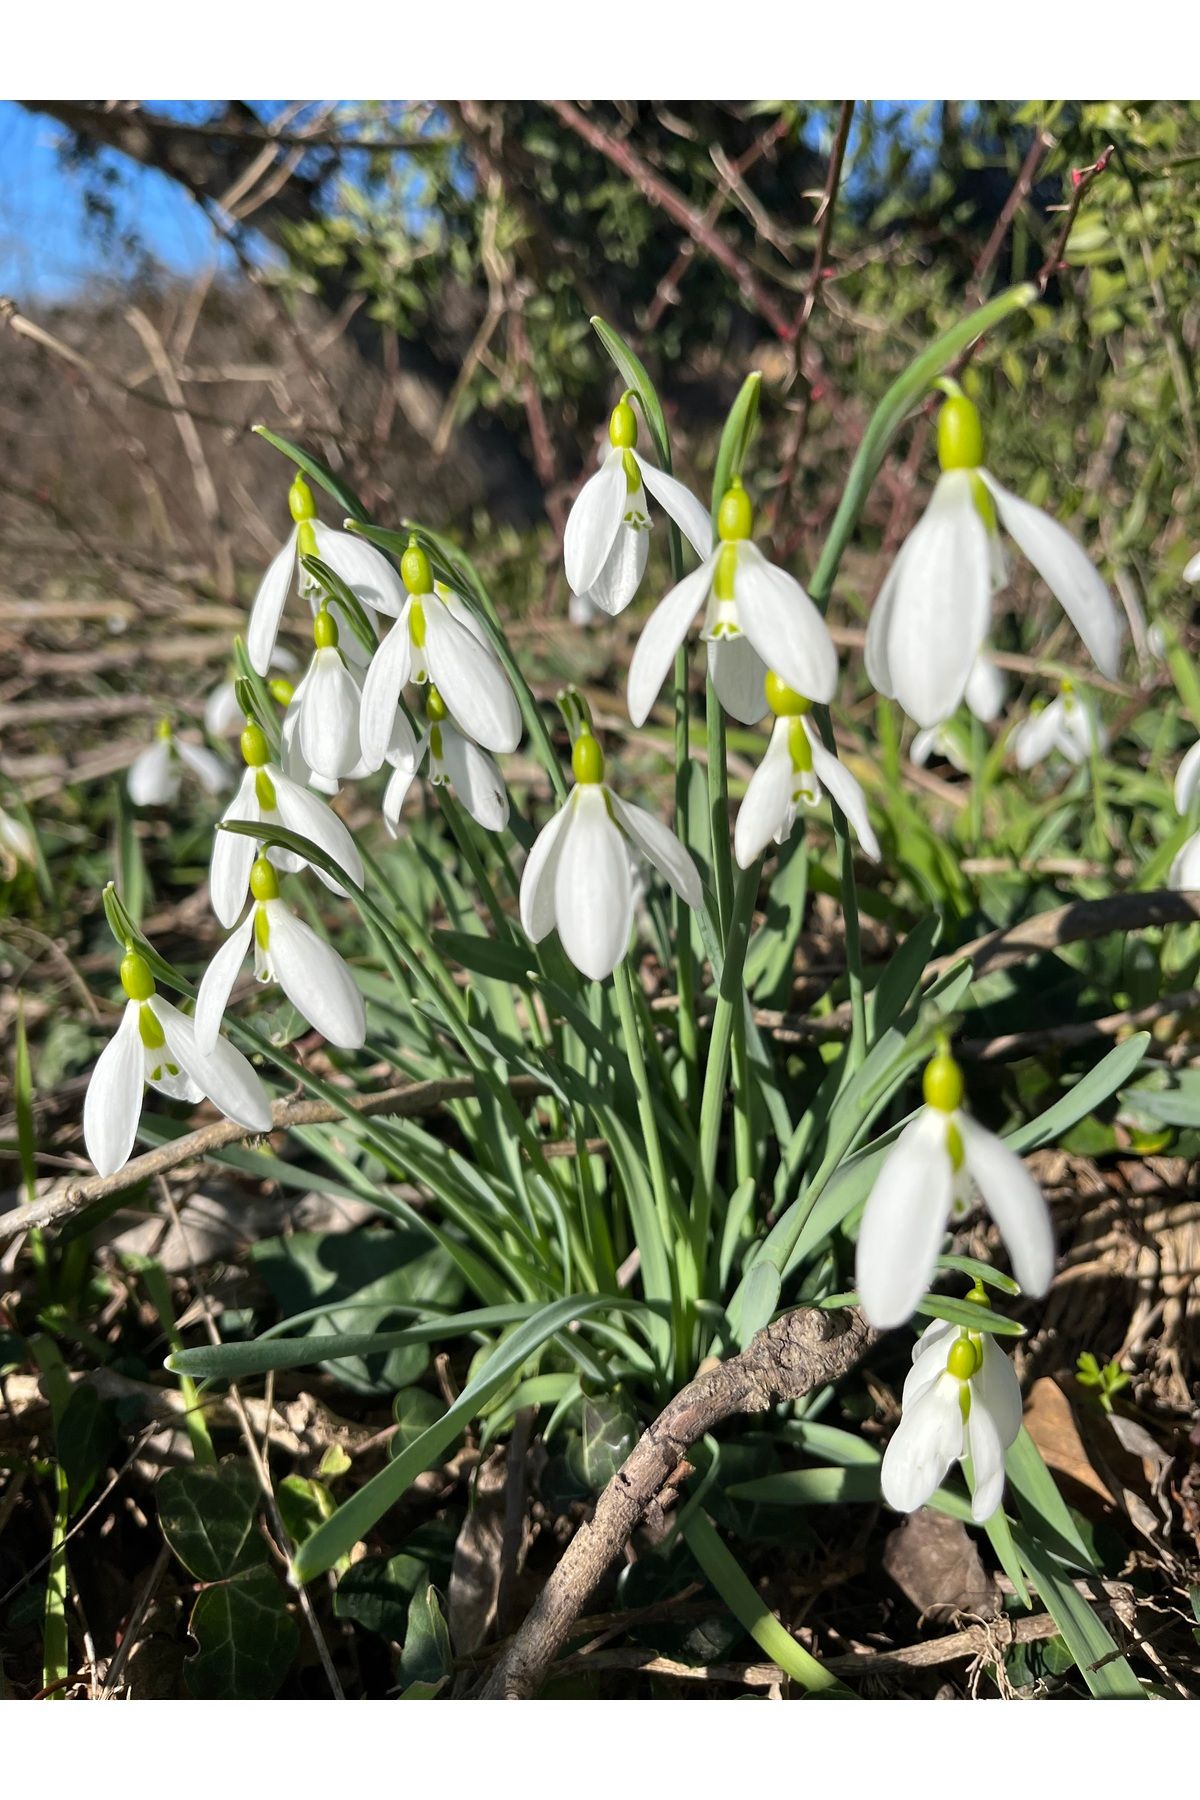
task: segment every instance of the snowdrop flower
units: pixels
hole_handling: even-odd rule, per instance
[[[25,823],[0,808],[0,869],[5,879],[12,879],[21,865],[33,869],[37,868],[37,846],[33,833]]]
[[[413,536],[400,564],[406,593],[401,614],[372,659],[363,688],[361,727],[363,758],[372,770],[381,767],[391,744],[400,695],[407,682],[434,685],[461,731],[486,750],[504,752],[515,750],[521,735],[521,713],[507,677],[474,616],[459,597],[444,587],[435,588],[429,558]]]
[[[341,956],[280,900],[277,871],[265,856],[259,855],[250,869],[251,907],[209,965],[198,992],[195,1019],[196,1040],[203,1051],[214,1043],[237,976],[253,939],[256,978],[262,983],[277,982],[296,1010],[331,1043],[346,1049],[360,1049],[365,1039],[365,1008],[362,996]]]
[[[985,651],[975,659],[963,696],[970,712],[982,723],[989,723],[999,716],[1007,696],[1007,678]],[[970,747],[947,721],[917,732],[910,747],[909,758],[915,765],[924,767],[935,754],[968,776],[972,773]]]
[[[1168,877],[1168,886],[1178,890],[1191,890],[1200,888],[1200,831],[1190,837],[1173,860]],[[1185,755],[1178,769],[1174,786],[1174,801],[1179,814],[1186,817],[1192,809],[1200,783],[1200,739]]]
[[[750,780],[737,818],[734,841],[736,858],[741,868],[749,868],[771,840],[783,844],[792,832],[800,804],[813,808],[821,801],[823,785],[846,816],[868,858],[879,861],[880,847],[870,824],[861,787],[849,770],[824,746],[809,717],[811,703],[771,672],[765,680],[765,698],[775,722],[765,755]]]
[[[626,395],[612,412],[609,425],[610,448],[603,456],[599,470],[583,486],[572,507],[565,528],[563,548],[566,577],[572,592],[571,619],[583,623],[596,611],[615,616],[626,608],[638,590],[647,562],[651,524],[646,498],[647,489],[684,533],[701,559],[711,555],[712,533],[710,514],[680,481],[647,463],[636,450],[638,422]]]
[[[1103,754],[1107,746],[1107,734],[1091,695],[1078,695],[1069,679],[1061,683],[1060,695],[1024,720],[1013,735],[1017,767],[1027,770],[1044,761],[1055,751],[1075,766],[1088,762],[1093,753]]]
[[[1054,1247],[1049,1215],[1043,1195],[1017,1155],[962,1109],[963,1081],[961,1070],[947,1049],[940,1049],[925,1067],[923,1086],[925,1105],[889,1150],[866,1204],[857,1240],[856,1281],[866,1315],[873,1325],[884,1330],[907,1321],[927,1289],[949,1218],[967,1212],[973,1187],[978,1189],[1006,1244],[1017,1280],[1024,1291],[1039,1297],[1047,1291],[1053,1275]]]
[[[248,721],[241,735],[241,751],[247,766],[237,791],[221,821],[276,823],[310,840],[332,858],[352,882],[362,885],[364,877],[361,859],[347,826],[328,806],[270,762],[268,741],[259,725]],[[257,851],[254,837],[217,829],[208,885],[213,909],[221,924],[231,929],[242,912]],[[302,856],[274,846],[265,853],[277,868],[294,872],[305,865]],[[318,867],[313,872],[334,892],[344,897],[345,889]]]
[[[993,594],[1007,579],[996,515],[1058,599],[1101,671],[1112,678],[1117,672],[1123,625],[1104,582],[1074,538],[1052,518],[1002,487],[983,465],[983,432],[976,406],[960,391],[953,391],[940,409],[938,427],[939,478],[924,516],[907,539],[886,578],[871,614],[866,641],[866,668],[878,692],[896,698],[918,725],[929,728],[948,718],[958,706],[989,628]]]
[[[700,566],[667,594],[646,623],[632,658],[628,682],[628,707],[634,725],[643,724],[698,610],[705,607],[701,637],[707,642],[709,674],[725,711],[745,724],[757,723],[765,714],[764,685],[768,670],[774,669],[786,684],[817,702],[829,702],[837,677],[837,657],[824,620],[798,582],[767,561],[749,539],[753,522],[751,504],[739,480],[723,496],[718,513],[718,545]]]
[[[132,950],[121,960],[120,977],[127,1002],[118,1030],[101,1055],[92,1073],[84,1103],[83,1130],[88,1153],[101,1176],[111,1176],[127,1163],[133,1147],[147,1084],[169,1097],[194,1103],[207,1096],[226,1116],[250,1130],[267,1133],[272,1127],[271,1107],[259,1077],[245,1057],[215,1032],[210,1044],[200,1047],[194,1022],[157,994],[150,969],[144,958]]]
[[[556,928],[566,955],[583,974],[597,981],[610,975],[627,952],[637,898],[630,850],[640,852],[689,906],[697,909],[703,900],[700,879],[690,855],[671,830],[644,809],[622,802],[604,782],[604,757],[595,736],[585,726],[572,749],[572,767],[576,784],[561,809],[539,834],[524,866],[520,890],[520,920],[532,943],[538,943]]]
[[[903,1416],[885,1451],[881,1469],[882,1497],[895,1509],[909,1513],[926,1504],[943,1481],[952,1463],[970,1458],[972,1469],[972,1515],[977,1523],[986,1523],[1001,1502],[1005,1476],[1004,1453],[1018,1435],[1022,1420],[1021,1390],[1011,1363],[990,1332],[966,1332],[946,1321],[934,1320],[914,1346],[912,1367],[903,1386]]]
[[[387,759],[393,770],[383,797],[382,812],[389,835],[396,837],[404,801],[422,762],[428,759],[428,778],[433,786],[449,785],[473,819],[488,831],[501,831],[508,822],[509,800],[504,781],[493,759],[457,729],[437,688],[430,684],[425,691],[426,729],[417,738],[404,714],[397,708]]]
[[[1183,579],[1190,582],[1200,582],[1200,552],[1196,553],[1185,566],[1182,572]]]
[[[253,603],[247,633],[247,650],[252,667],[262,676],[267,674],[275,647],[281,618],[293,577],[297,577],[301,596],[309,600],[314,612],[322,602],[320,586],[304,569],[299,559],[304,555],[317,556],[328,565],[355,594],[374,626],[377,614],[399,615],[406,598],[395,570],[383,553],[357,535],[325,526],[317,518],[312,492],[298,472],[289,489],[289,509],[295,525],[288,539],[267,568]],[[346,652],[355,664],[365,664],[366,654],[351,631]]]
[[[178,796],[184,769],[194,774],[208,793],[215,796],[229,785],[229,774],[224,764],[211,750],[175,737],[169,719],[159,721],[154,742],[137,756],[128,769],[126,780],[127,791],[135,805],[148,807],[172,804]]]
[[[360,737],[360,686],[339,647],[340,631],[331,610],[323,603],[313,620],[314,653],[308,669],[293,698],[296,716],[296,744],[307,768],[322,780],[336,782],[356,771],[362,760]]]

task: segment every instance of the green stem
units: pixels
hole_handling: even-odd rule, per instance
[[[696,967],[693,952],[691,909],[679,895],[673,896],[673,907],[679,1000],[678,1031],[680,1050],[686,1073],[685,1103],[690,1117],[694,1117],[699,1094],[699,1035],[696,1014]],[[688,811],[690,734],[688,690],[688,652],[685,644],[676,652],[674,678],[675,728],[675,832],[685,847],[689,841]],[[676,581],[682,578],[682,554],[677,527],[672,526],[672,564]]]
[[[846,1075],[853,1074],[865,1058],[867,1046],[867,1030],[860,922],[851,833],[845,816],[830,795],[832,825],[838,849],[851,1014],[851,1032],[847,1055]],[[833,755],[837,754],[829,708],[821,706],[813,709],[825,748]]]
[[[719,931],[723,941],[727,943],[732,905],[732,863],[729,837],[726,753],[726,732],[724,714],[710,675],[706,683],[707,770],[710,839],[712,864],[717,901]]]
[[[733,904],[717,1004],[709,1040],[700,1113],[699,1158],[692,1210],[692,1239],[694,1256],[698,1270],[706,1268],[716,1165],[723,1111],[723,1101],[731,1047],[740,1022],[743,1055],[745,1059],[745,1003],[743,973],[753,909],[759,886],[762,864],[761,857],[749,868],[740,872]],[[750,1145],[749,1096],[746,1068],[735,1072],[734,1101],[735,1143],[740,1136]],[[743,1157],[749,1152],[738,1151],[739,1179]]]
[[[675,1225],[670,1186],[637,1018],[631,978],[627,959],[622,959],[613,973],[613,985],[625,1048],[636,1090],[639,1119],[642,1127],[662,1241],[669,1251],[674,1237]]]

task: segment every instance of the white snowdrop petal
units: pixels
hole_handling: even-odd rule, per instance
[[[1168,886],[1178,891],[1190,891],[1200,889],[1200,831],[1190,837],[1173,860],[1168,877]]]
[[[624,802],[609,790],[609,799],[616,823],[637,849],[667,881],[677,895],[693,908],[698,908],[703,900],[701,880],[693,859],[674,832],[656,817],[641,807]]]
[[[887,617],[886,667],[897,700],[918,725],[928,727],[945,720],[957,709],[988,630],[992,593],[987,530],[973,499],[970,475],[963,470],[941,475],[924,515],[906,543]]]
[[[408,616],[402,615],[381,644],[372,659],[363,684],[360,709],[360,742],[363,759],[372,771],[383,764],[397,715],[400,695],[410,676],[412,652]]]
[[[331,1043],[345,1049],[359,1049],[365,1040],[366,1024],[364,999],[346,965],[336,951],[305,922],[295,917],[284,902],[275,898],[264,905],[269,927],[268,949],[275,978],[292,1005]]]
[[[747,726],[757,724],[767,711],[764,683],[768,672],[767,665],[743,632],[735,637],[724,636],[707,641],[708,669],[724,712]]]
[[[914,532],[901,547],[886,576],[870,613],[865,641],[864,660],[868,679],[877,692],[886,697],[893,697],[895,691],[887,658],[887,644],[892,612],[906,558],[910,555]]]
[[[806,715],[804,726],[810,745],[815,775],[845,816],[866,856],[874,861],[880,861],[880,846],[870,823],[865,796],[857,780],[840,759],[826,750],[815,727]]]
[[[1056,744],[1059,728],[1058,700],[1054,700],[1022,721],[1013,734],[1013,744],[1017,766],[1023,770],[1029,770],[1044,761]]]
[[[911,1406],[906,1406],[900,1422],[886,1448],[880,1472],[883,1497],[895,1510],[911,1513],[926,1503],[943,1481],[952,1463],[962,1454],[964,1436],[957,1379],[943,1373]]]
[[[443,758],[452,788],[472,818],[485,830],[498,831],[505,827],[509,815],[509,800],[504,781],[495,762],[488,754],[447,724],[441,726]]]
[[[989,723],[998,717],[1003,708],[1007,696],[1008,682],[1003,672],[985,651],[976,657],[966,684],[964,697],[971,712],[980,722]]]
[[[1038,1298],[1048,1290],[1053,1276],[1055,1255],[1051,1219],[1043,1194],[1021,1160],[1010,1148],[966,1113],[956,1115],[964,1146],[966,1167],[998,1229],[1008,1251],[1016,1278],[1025,1293]]]
[[[754,544],[742,543],[739,547],[734,587],[739,623],[761,657],[788,685],[812,700],[824,703],[832,698],[837,682],[837,655],[825,621],[801,585],[793,577],[768,562]]]
[[[626,509],[628,489],[621,450],[614,447],[607,453],[598,471],[584,484],[571,508],[564,531],[563,554],[568,585],[575,593],[586,593],[594,586],[608,558]]]
[[[247,894],[251,867],[256,856],[256,841],[250,836],[218,829],[214,834],[214,845],[209,874],[209,894],[214,913],[223,927],[231,928],[240,916]],[[222,821],[257,822],[262,815],[256,797],[256,770],[247,767],[234,797],[222,816]]]
[[[491,649],[479,641],[438,598],[427,596],[423,600],[426,631],[426,653],[430,677],[459,727],[485,750],[507,753],[517,748],[521,735],[521,712],[504,669]]]
[[[144,1088],[143,1047],[138,1026],[139,1002],[128,1000],[117,1031],[101,1053],[90,1077],[83,1108],[83,1134],[89,1157],[102,1177],[110,1176],[123,1167],[131,1155],[142,1107]]]
[[[576,788],[576,797],[558,854],[554,874],[554,905],[557,930],[565,952],[579,970],[594,981],[609,976],[626,953],[633,921],[634,897],[630,861],[624,838],[609,816],[602,787],[597,783]]]
[[[1104,581],[1080,545],[1062,525],[1041,510],[1006,490],[986,470],[980,473],[995,501],[1002,523],[1065,610],[1100,671],[1112,680],[1118,675],[1124,624]]]
[[[1177,811],[1184,816],[1190,811],[1200,783],[1200,738],[1185,755],[1177,771],[1174,787],[1174,800]]]
[[[251,609],[246,638],[247,652],[252,668],[261,676],[267,676],[282,614],[297,562],[297,531],[295,527],[283,546],[272,560],[262,578]]]
[[[359,723],[361,698],[358,686],[337,649],[329,647],[315,650],[306,685],[299,716],[299,749],[305,761],[314,773],[327,779],[340,779],[352,773],[361,756]]]
[[[519,898],[519,909],[522,926],[532,943],[538,943],[555,928],[554,879],[563,838],[575,805],[577,790],[573,790],[564,805],[542,829],[531,848],[522,871]]]
[[[154,743],[137,756],[127,772],[127,791],[134,804],[140,806],[154,806],[170,804],[178,795],[180,783],[178,766],[173,761],[171,744],[166,738],[157,738]]]
[[[235,684],[231,681],[224,681],[212,690],[206,700],[203,718],[205,731],[211,737],[219,739],[240,731],[243,724],[243,714],[237,702]]]
[[[276,811],[283,826],[306,838],[329,856],[349,880],[359,886],[363,885],[364,873],[361,857],[346,825],[325,802],[286,776],[274,770],[272,777],[276,798]],[[344,889],[317,867],[313,872],[336,893],[344,894]]]
[[[991,1333],[983,1335],[983,1363],[971,1381],[973,1395],[978,1396],[993,1419],[1002,1448],[1006,1449],[1016,1439],[1022,1423],[1023,1405],[1019,1382],[1011,1360]]]
[[[247,1059],[223,1037],[219,1036],[210,1052],[202,1052],[196,1041],[193,1021],[160,996],[156,994],[148,1003],[163,1029],[167,1049],[196,1085],[226,1117],[251,1130],[265,1132],[271,1128],[272,1118],[270,1103],[259,1077]]]
[[[647,526],[637,527],[623,521],[619,527],[610,552],[596,580],[584,595],[571,598],[584,600],[610,617],[619,615],[633,599],[644,574],[649,552],[649,530]]]
[[[256,908],[252,905],[242,923],[238,925],[214,955],[200,984],[193,1021],[195,1040],[202,1054],[207,1054],[216,1042],[227,1005],[241,967],[250,946]]]
[[[682,531],[702,562],[711,555],[713,546],[713,530],[710,512],[681,481],[647,462],[635,450],[634,455],[647,490]]]
[[[784,828],[791,804],[792,764],[788,740],[788,720],[777,720],[764,757],[751,777],[737,815],[734,836],[735,857],[741,869],[749,868]]]
[[[972,1516],[976,1523],[984,1523],[996,1510],[1002,1498],[1005,1477],[1004,1451],[994,1418],[983,1402],[974,1378],[971,1383],[971,1404],[964,1435],[964,1452],[971,1457],[973,1483]]]
[[[1200,581],[1200,551],[1188,561],[1182,572],[1182,577],[1185,581],[1192,582]]]
[[[687,576],[664,597],[644,625],[631,661],[627,691],[628,708],[632,723],[639,727],[644,723],[671,667],[677,650],[685,640],[689,627],[705,601],[712,583],[716,558],[711,558]]]
[[[927,1107],[902,1133],[888,1153],[869,1196],[860,1225],[856,1261],[856,1282],[867,1317],[878,1328],[885,1329],[905,1323],[928,1288],[950,1211],[953,1171],[946,1145],[946,1115]]]
[[[175,739],[175,746],[181,760],[199,780],[209,794],[215,795],[230,786],[230,775],[228,767],[219,757],[203,746],[193,744],[183,739]]]
[[[406,603],[407,595],[399,574],[383,553],[367,540],[352,532],[334,529],[317,521],[313,521],[319,557],[334,570],[365,606],[391,617],[398,617]]]

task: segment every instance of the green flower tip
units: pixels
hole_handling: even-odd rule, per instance
[[[942,471],[975,470],[983,464],[983,435],[980,415],[973,402],[961,390],[948,396],[939,411],[937,426],[938,457]]]
[[[311,490],[302,474],[298,472],[291,483],[288,497],[289,511],[294,522],[298,524],[313,520],[316,516],[316,508]]]
[[[586,731],[577,738],[572,751],[572,769],[576,782],[581,785],[595,785],[603,782],[605,762],[602,750],[596,738]]]
[[[735,477],[730,487],[722,497],[718,511],[718,535],[722,542],[731,542],[748,539],[751,535],[753,527],[753,511],[750,500],[739,478]]]
[[[413,534],[401,559],[401,577],[408,592],[412,595],[423,595],[433,591],[433,576],[428,556]]]
[[[173,734],[172,723],[169,717],[163,716],[156,722],[155,733],[156,737],[165,741],[169,741]]]
[[[773,671],[769,671],[764,682],[765,699],[770,710],[776,717],[799,717],[809,712],[812,704],[810,700],[790,687]]]
[[[611,413],[609,425],[609,435],[611,446],[625,450],[631,449],[637,444],[638,430],[636,415],[624,396]]]
[[[315,616],[313,628],[314,645],[318,649],[336,649],[339,639],[338,627],[327,607],[323,604]]]
[[[279,889],[277,872],[265,855],[259,855],[252,866],[250,876],[251,893],[256,902],[263,903],[278,898]]]
[[[137,951],[130,951],[124,957],[120,965],[120,981],[127,998],[144,1003],[155,993],[155,984],[149,966],[144,958]]]
[[[280,705],[286,707],[290,704],[294,696],[294,686],[286,677],[275,677],[268,682],[268,689],[273,699]]]
[[[957,1111],[963,1099],[964,1085],[961,1069],[946,1046],[941,1046],[928,1063],[923,1074],[923,1095],[927,1105],[947,1114]]]

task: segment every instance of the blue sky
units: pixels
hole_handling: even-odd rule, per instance
[[[121,244],[123,234],[134,233],[161,264],[181,272],[196,271],[217,259],[217,248],[211,228],[191,200],[169,180],[148,170],[136,170],[122,158],[108,159],[120,177],[110,196],[114,203],[117,229],[110,247],[87,214],[84,175],[65,167],[55,148],[66,135],[49,116],[30,113],[14,102],[0,102],[0,291],[26,303],[52,301],[69,296],[87,279],[128,273],[134,258]]]

